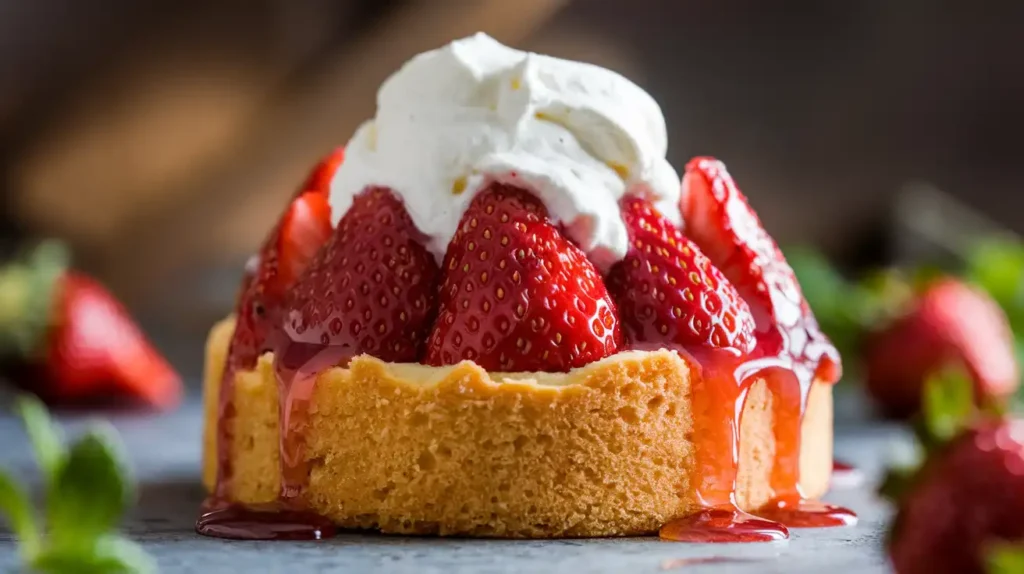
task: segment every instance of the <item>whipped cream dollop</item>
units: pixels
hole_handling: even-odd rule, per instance
[[[615,72],[597,66],[514,50],[481,33],[415,57],[383,83],[378,94],[376,117],[361,126],[347,145],[345,160],[332,181],[330,201],[335,224],[348,210],[355,195],[371,184],[389,187],[402,198],[414,224],[429,238],[427,247],[440,262],[463,214],[476,193],[492,181],[519,185],[533,192],[547,207],[552,218],[565,226],[571,236],[599,267],[605,268],[625,256],[629,241],[618,203],[626,193],[649,196],[667,217],[681,225],[679,208],[680,178],[666,159],[667,141],[665,121],[659,106],[644,90]]]

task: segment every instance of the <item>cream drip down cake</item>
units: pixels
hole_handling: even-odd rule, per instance
[[[204,482],[212,494],[196,527],[201,533],[231,538],[317,538],[343,527],[396,533],[528,538],[654,534],[680,541],[754,541],[786,538],[787,527],[844,525],[856,520],[851,511],[815,501],[826,491],[832,468],[832,384],[840,377],[840,357],[819,328],[784,257],[720,160],[696,157],[679,173],[666,161],[667,135],[661,108],[643,89],[608,69],[510,49],[481,34],[414,57],[380,87],[376,115],[313,171],[247,268],[234,314],[214,327],[207,343]]]

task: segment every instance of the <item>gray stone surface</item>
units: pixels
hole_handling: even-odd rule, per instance
[[[834,491],[828,498],[858,511],[861,523],[851,528],[796,530],[788,542],[739,545],[695,545],[661,542],[653,538],[642,539],[535,541],[499,541],[398,537],[353,534],[322,542],[298,543],[274,542],[233,542],[203,538],[193,533],[193,522],[203,494],[199,481],[199,447],[201,428],[199,404],[193,401],[174,414],[159,417],[127,416],[114,417],[138,476],[141,488],[139,505],[126,522],[125,530],[156,557],[164,573],[266,572],[439,573],[562,573],[566,574],[671,572],[842,573],[874,573],[887,571],[881,546],[888,510],[865,487]],[[859,466],[871,479],[877,476],[885,456],[894,446],[909,445],[907,434],[894,427],[863,423],[857,402],[840,402],[837,418],[836,456]],[[35,468],[21,431],[15,420],[0,414],[0,465],[29,481],[35,481]],[[15,545],[8,531],[0,529],[0,572],[16,571]],[[80,416],[63,416],[71,434],[77,431],[84,422]],[[685,559],[719,558],[705,563],[686,563]]]

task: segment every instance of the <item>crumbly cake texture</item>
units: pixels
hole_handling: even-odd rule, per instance
[[[365,356],[355,358],[348,369],[333,368],[318,375],[312,402],[305,452],[311,469],[306,495],[311,508],[346,528],[375,529],[388,533],[524,538],[650,535],[667,521],[696,510],[694,445],[689,437],[698,432],[689,392],[692,368],[673,352],[624,352],[568,373],[489,374],[468,361],[445,368],[390,364]],[[265,354],[254,370],[237,374],[232,451],[234,471],[230,495],[236,502],[257,503],[275,500],[280,484],[277,386],[271,354]],[[736,497],[741,509],[754,510],[771,498],[768,480],[773,463],[772,398],[762,380],[751,387],[741,421],[741,449]],[[815,499],[826,492],[832,465],[832,386],[817,381],[812,388],[802,424],[801,485],[804,494]],[[207,346],[203,480],[211,491],[216,478],[217,397],[234,323],[229,317],[212,328]]]

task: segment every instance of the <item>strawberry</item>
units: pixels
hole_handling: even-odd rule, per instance
[[[1002,400],[1013,393],[1019,385],[1018,368],[1015,358],[1012,335],[1005,313],[985,294],[951,277],[935,281],[921,293],[908,311],[885,328],[869,336],[865,345],[866,387],[880,409],[888,416],[900,418],[916,413],[921,403],[923,384],[928,375],[953,364],[964,367],[973,380],[975,400],[980,404]]]
[[[787,355],[822,378],[833,381],[839,378],[839,357],[834,348],[819,328],[810,308],[804,299],[794,273],[776,243],[767,232],[721,161],[706,157],[699,157],[690,161],[686,168],[680,207],[686,222],[686,233],[705,253],[733,284],[749,305],[755,320],[759,350],[766,355]]]
[[[163,409],[175,407],[181,396],[181,382],[179,376],[145,338],[124,309],[101,284],[86,275],[64,269],[62,249],[52,245],[45,245],[36,249],[27,264],[14,264],[0,272],[0,298],[4,299],[4,309],[0,309],[0,348],[15,354],[15,382],[53,403],[101,402],[121,398]]]
[[[385,361],[398,362],[416,362],[420,360],[427,334],[432,324],[438,270],[434,258],[423,246],[423,237],[414,226],[401,201],[387,188],[368,188],[357,196],[328,242],[316,257],[289,296],[286,307],[284,330],[291,342],[316,346],[330,346],[335,352],[335,363],[343,363],[355,355],[366,353]]]
[[[296,196],[306,191],[317,191],[325,195],[329,195],[330,185],[337,170],[344,161],[345,153],[345,147],[338,147],[318,162],[303,184],[297,191]]]
[[[754,321],[749,309],[732,285],[701,251],[645,199],[638,197],[627,197],[622,202],[622,215],[628,231],[631,245],[626,257],[612,268],[606,282],[619,310],[626,341],[632,343],[669,343],[682,346],[732,347],[748,354],[754,347]]]
[[[464,214],[447,251],[443,267],[445,274],[440,291],[439,313],[428,343],[426,364],[448,366],[466,358],[486,369],[502,371],[567,371],[618,352],[622,339],[616,311],[601,278],[583,252],[566,239],[548,218],[546,206],[526,191],[507,185],[493,184],[477,196]]]
[[[227,368],[232,371],[242,368],[252,368],[260,354],[269,349],[268,335],[280,325],[286,295],[299,276],[331,234],[330,209],[325,194],[308,190],[293,200],[280,220],[265,241],[256,259],[250,262],[236,309],[236,328],[230,345]]]
[[[977,422],[935,451],[909,482],[909,489],[900,502],[889,543],[889,553],[897,574],[983,574],[986,570],[987,555],[997,543],[1024,541],[1024,421],[999,418]]]

